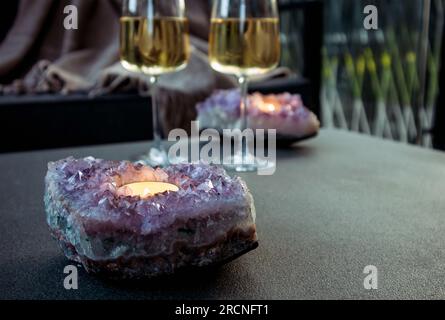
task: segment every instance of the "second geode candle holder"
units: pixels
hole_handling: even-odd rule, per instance
[[[277,133],[278,145],[286,145],[313,137],[318,134],[320,127],[320,123],[316,115],[307,108],[304,105],[300,95],[295,95],[287,93],[264,95],[259,93],[255,93],[248,96],[248,127],[254,130],[259,129],[275,129]],[[241,99],[241,94],[239,90],[235,89],[231,90],[221,90],[217,91],[205,101],[197,105],[198,118],[201,128],[214,128],[221,132],[224,129],[240,128],[240,117],[239,106]]]

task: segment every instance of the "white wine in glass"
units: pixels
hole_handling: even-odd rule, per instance
[[[120,57],[121,63],[124,68],[132,72],[142,72],[142,57],[139,51],[139,35],[143,19],[139,17],[122,17],[120,20],[121,27],[120,30]]]
[[[190,56],[189,24],[185,14],[185,5],[184,0],[124,0],[123,16],[121,17],[120,46],[120,56],[123,67],[130,71],[146,74],[150,82],[153,118],[154,143],[148,155],[140,160],[148,165],[164,167],[169,164],[167,153],[162,141],[162,128],[160,117],[159,106],[157,102],[157,86],[159,75],[180,71],[186,67]]]
[[[276,18],[249,18],[244,20],[238,19],[213,19],[212,23],[210,41],[210,61],[213,68],[222,73],[231,74],[239,76],[253,76],[269,72],[277,67],[280,59],[279,20]]]
[[[219,72],[236,76],[240,85],[242,97],[240,109],[242,131],[247,128],[248,106],[248,83],[249,77],[265,74],[276,68],[279,64],[281,53],[279,17],[276,0],[214,0],[210,34],[209,57],[212,68]],[[233,160],[234,165],[228,168],[240,172],[257,171],[259,167],[270,166],[271,164],[261,163],[249,150],[248,146],[249,142],[243,139],[243,147],[234,153]]]

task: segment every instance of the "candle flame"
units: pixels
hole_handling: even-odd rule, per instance
[[[272,95],[264,96],[260,94],[254,94],[252,100],[253,98],[253,103],[259,111],[260,111],[264,113],[273,113],[278,112],[282,108],[281,104],[279,100],[276,96]]]
[[[258,108],[262,111],[267,113],[271,113],[275,112],[278,108],[275,104],[271,103],[263,103],[265,102],[258,104]]]
[[[129,196],[133,197],[138,196],[144,199],[169,191],[170,192],[176,192],[180,189],[175,185],[167,183],[159,182],[140,182],[138,183],[134,183],[122,186],[119,190],[118,194],[125,196]]]

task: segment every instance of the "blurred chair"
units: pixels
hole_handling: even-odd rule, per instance
[[[8,31],[12,25],[17,14],[19,0],[14,0],[16,1],[5,1],[1,4],[1,8],[2,12],[0,15],[1,19],[0,20],[0,43],[3,41],[6,36]]]
[[[91,99],[81,93],[67,96],[53,95],[25,96],[18,97],[14,96],[0,96],[0,117],[3,121],[0,127],[0,153],[30,150],[113,143],[146,140],[150,139],[151,112],[148,98],[142,98],[135,94],[122,94],[106,96]]]

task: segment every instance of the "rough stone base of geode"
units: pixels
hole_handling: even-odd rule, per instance
[[[87,259],[82,259],[82,263],[88,272],[107,279],[116,280],[145,280],[164,276],[168,276],[182,272],[194,271],[198,268],[209,267],[216,267],[225,264],[258,247],[258,243],[255,237],[255,230],[253,229],[247,233],[241,230],[236,230],[227,234],[227,239],[223,239],[209,246],[190,248],[186,246],[178,246],[173,254],[169,255],[161,255],[150,257],[143,257],[121,258],[114,260],[98,261]]]

